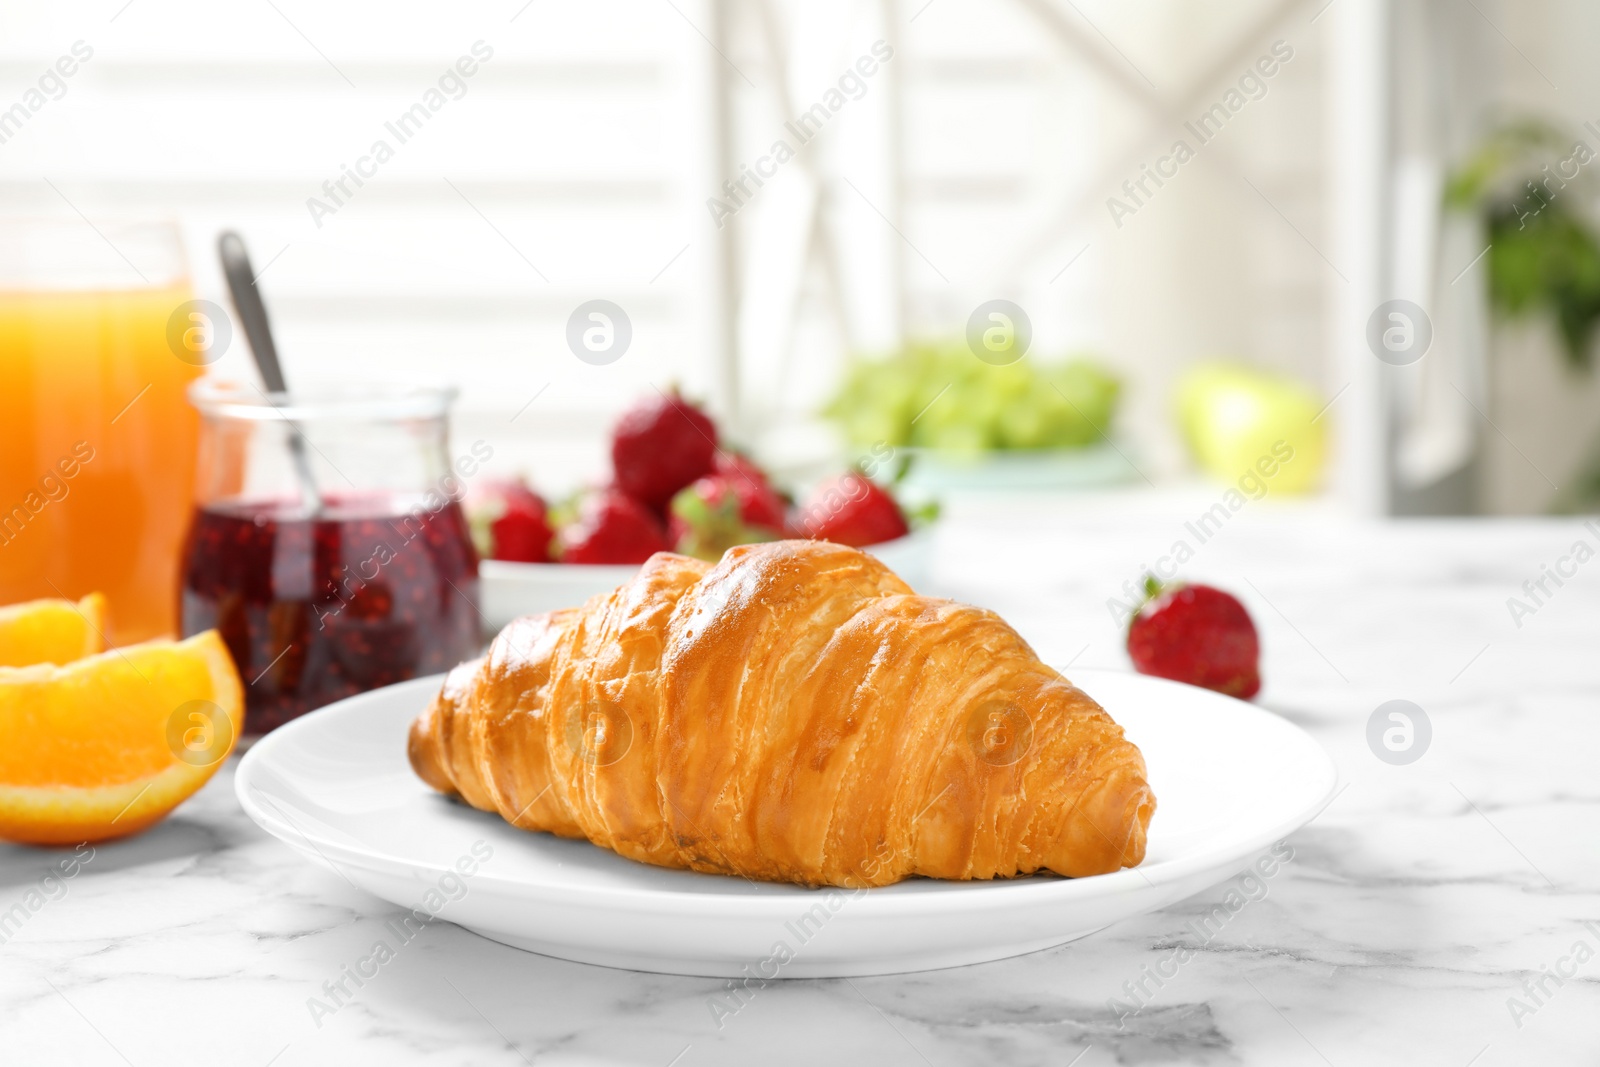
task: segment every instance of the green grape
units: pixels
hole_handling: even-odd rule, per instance
[[[1065,363],[1042,363],[1030,358],[1000,368],[975,359],[961,340],[944,343],[916,342],[888,359],[853,362],[839,391],[824,410],[854,442],[881,440],[967,454],[993,449],[1028,450],[1085,446],[1094,443],[1111,424],[1120,392],[1120,381],[1095,362],[1080,357]]]

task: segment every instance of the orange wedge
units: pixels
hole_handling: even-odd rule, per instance
[[[243,688],[227,649],[215,630],[178,642],[154,642],[101,653],[61,666],[0,667],[0,838],[32,844],[77,844],[133,834],[160,820],[210,778],[233,748],[243,723]]]
[[[76,603],[62,599],[41,599],[0,608],[0,667],[25,666],[43,663],[64,664],[105,650],[106,600],[100,593],[92,593]]]

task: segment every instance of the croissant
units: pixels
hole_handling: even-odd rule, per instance
[[[916,875],[945,879],[986,879],[1051,871],[1076,878],[1140,864],[1155,803],[1141,754],[1100,706],[1039,659],[1015,631],[991,611],[918,595],[870,554],[826,542],[781,541],[733,548],[715,565],[669,553],[655,554],[632,581],[580,608],[518,618],[501,632],[481,659],[457,666],[410,730],[407,753],[425,783],[526,829],[585,839],[642,863],[812,886],[882,886]]]

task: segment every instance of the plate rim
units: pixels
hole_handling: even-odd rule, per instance
[[[914,893],[885,893],[907,883],[871,888],[854,900],[853,909],[910,917],[930,913],[969,912],[1008,907],[1069,903],[1078,898],[1166,889],[1275,843],[1314,820],[1337,796],[1340,779],[1337,766],[1322,746],[1304,728],[1258,705],[1178,682],[1129,671],[1085,669],[1078,676],[1117,675],[1162,687],[1173,687],[1225,701],[1293,732],[1317,758],[1325,777],[1325,787],[1310,801],[1264,830],[1214,841],[1189,856],[1082,878],[1054,876],[962,881],[918,880],[918,884],[935,883],[933,890]],[[313,851],[329,864],[339,860],[355,868],[385,876],[446,873],[454,868],[397,858],[374,850],[311,834],[257,802],[254,776],[264,773],[273,751],[301,731],[318,728],[318,718],[349,713],[348,707],[399,696],[389,691],[409,687],[425,692],[443,683],[444,673],[412,679],[345,698],[297,718],[258,739],[243,756],[234,773],[233,791],[245,812],[259,827],[308,858]],[[738,876],[695,872],[703,877],[747,882],[763,890],[754,894],[644,886],[575,888],[534,882],[481,870],[472,877],[474,886],[501,890],[531,902],[571,903],[576,899],[613,909],[620,906],[686,915],[726,914],[727,908],[739,908],[741,918],[767,918],[759,910],[771,908],[779,916],[789,916],[794,903],[817,891],[789,883],[758,882]],[[840,887],[823,887],[851,893],[859,891]]]

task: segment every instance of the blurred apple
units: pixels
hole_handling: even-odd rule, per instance
[[[1323,404],[1315,392],[1299,382],[1238,364],[1214,362],[1198,365],[1181,377],[1176,393],[1176,408],[1181,431],[1196,463],[1207,472],[1230,483],[1256,467],[1263,457],[1275,457],[1274,473],[1266,482],[1270,490],[1301,493],[1317,486],[1325,461],[1325,436],[1322,421],[1313,422]],[[1278,441],[1292,449],[1292,458],[1283,462],[1283,447],[1273,450]]]

